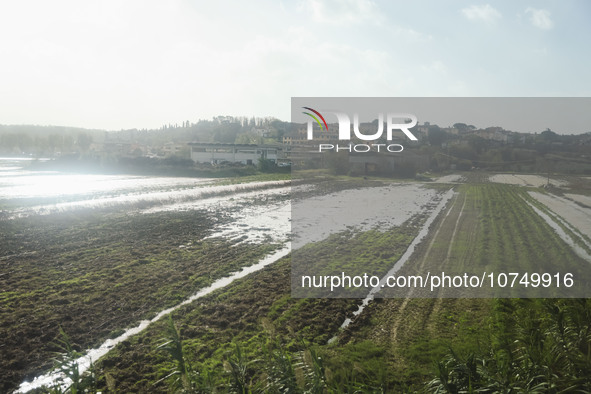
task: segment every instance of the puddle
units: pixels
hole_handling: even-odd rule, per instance
[[[436,183],[452,183],[465,182],[465,178],[461,175],[457,174],[449,174],[451,175],[446,175],[438,178],[433,181]]]
[[[432,189],[426,188],[416,184],[396,184],[380,187],[346,190],[317,197],[292,202],[292,229],[294,250],[299,248],[309,243],[321,241],[331,235],[350,229],[362,231],[378,228],[388,229],[400,225],[413,216],[429,209],[437,198],[438,192]]]
[[[588,207],[591,207],[591,196],[576,194],[568,194],[566,193],[563,195],[569,199],[584,205]]]
[[[249,242],[261,243],[266,242],[283,242],[289,238],[291,230],[290,222],[291,214],[291,203],[284,200],[290,196],[291,186],[240,193],[234,193],[227,195],[186,202],[160,206],[140,211],[144,214],[166,211],[182,211],[200,209],[207,209],[211,211],[221,211],[227,213],[232,220],[216,227],[215,231],[205,239],[220,237],[230,241],[241,240],[234,245]],[[262,186],[275,185],[280,186],[286,184],[282,182],[266,183]]]
[[[552,218],[545,213],[540,210],[532,204],[530,202],[526,201],[527,204],[551,227],[563,241],[569,245],[578,256],[591,263],[591,256],[582,247],[575,243],[573,239],[567,234],[565,232]]]
[[[521,174],[517,175],[511,174],[497,174],[489,177],[490,182],[500,183],[514,185],[527,186],[540,187],[545,185],[548,183],[548,179],[546,176],[536,175],[531,175]],[[550,178],[550,184],[555,186],[560,187],[567,185],[567,182]]]
[[[257,206],[246,206],[241,208],[239,212],[231,213],[231,216],[235,219],[231,223],[220,225],[217,231],[206,238],[222,237],[227,240],[231,240],[242,239],[239,243],[250,242],[262,243],[263,242],[275,242],[284,240],[289,238],[291,230],[290,222],[291,214],[291,203],[276,204]]]
[[[534,192],[529,192],[529,195],[549,208],[550,211],[554,212],[568,223],[568,226],[576,228],[575,233],[578,231],[591,239],[591,209],[583,207],[570,200],[557,196]]]

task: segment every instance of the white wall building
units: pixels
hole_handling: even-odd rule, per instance
[[[191,148],[191,159],[196,162],[201,163],[209,163],[216,164],[224,162],[229,162],[256,165],[261,157],[274,161],[275,163],[282,158],[283,150],[281,146],[269,145],[241,144],[205,143],[193,142],[188,144]]]

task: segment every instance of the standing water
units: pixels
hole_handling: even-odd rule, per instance
[[[429,228],[437,216],[444,208],[453,195],[454,194],[453,189],[451,189],[443,195],[441,200],[429,217],[418,234],[413,240],[405,252],[389,271],[384,275],[376,287],[372,288],[367,295],[362,301],[358,309],[353,314],[353,318],[346,318],[340,327],[341,330],[349,326],[352,322],[354,318],[361,314],[370,301],[374,299],[376,294],[384,287],[388,278],[395,275],[411,256],[413,254],[416,247],[425,237],[429,233]],[[337,340],[337,336],[333,336],[328,342],[329,344],[334,342]]]
[[[26,166],[30,159],[0,159],[0,221],[17,220],[21,217],[74,212],[80,209],[96,209],[109,208],[109,212],[122,212],[147,215],[163,211],[206,210],[210,212],[223,212],[225,216],[232,219],[215,224],[211,229],[210,237],[218,237],[230,240],[247,238],[241,242],[264,242],[284,244],[284,248],[269,255],[252,266],[243,269],[217,281],[176,306],[162,311],[151,320],[141,321],[138,326],[129,329],[117,338],[106,340],[99,348],[87,350],[85,356],[73,361],[81,372],[87,370],[89,366],[118,344],[179,307],[225,286],[234,281],[273,263],[289,253],[292,244],[286,243],[290,229],[289,223],[290,209],[288,198],[290,193],[290,181],[251,182],[239,185],[225,185],[211,179],[89,174],[85,175],[44,171],[32,171]],[[36,378],[31,382],[23,382],[17,392],[26,392],[44,386],[68,386],[67,378],[62,374],[53,372]]]

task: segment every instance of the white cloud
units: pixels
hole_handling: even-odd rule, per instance
[[[370,0],[347,0],[343,1],[327,0],[307,0],[304,4],[304,10],[311,9],[313,20],[320,23],[339,24],[354,24],[364,22],[372,22],[379,24],[382,18],[375,3]]]
[[[388,30],[397,37],[401,38],[408,42],[428,42],[433,40],[433,36],[430,34],[423,33],[419,31],[415,30],[411,28],[396,26],[388,27]]]
[[[461,11],[464,16],[470,20],[475,21],[483,21],[486,23],[491,24],[502,17],[501,13],[494,8],[488,4],[483,5],[473,5],[469,7],[462,9]]]
[[[542,9],[536,9],[529,7],[526,9],[526,13],[530,15],[530,21],[532,25],[540,29],[544,30],[548,30],[553,28],[554,24],[551,18],[551,14],[548,10]]]

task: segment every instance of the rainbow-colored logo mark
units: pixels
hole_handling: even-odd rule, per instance
[[[324,125],[325,130],[328,131],[328,127],[326,122],[323,116],[317,111],[309,107],[301,107],[312,112],[320,117]],[[312,114],[308,112],[301,112],[311,117],[317,122],[321,129],[322,131],[323,127],[318,118]]]

